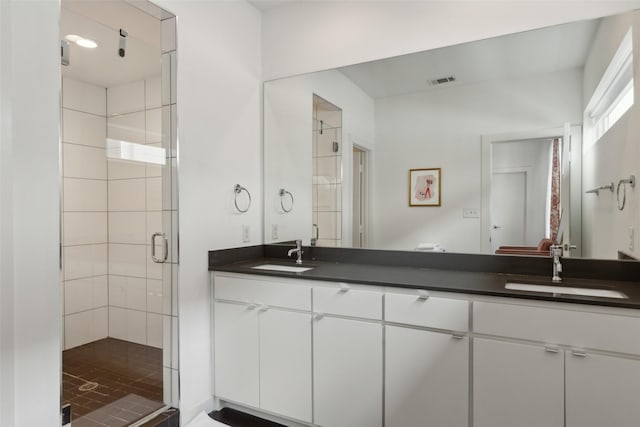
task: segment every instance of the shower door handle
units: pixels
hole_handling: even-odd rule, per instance
[[[155,232],[151,237],[151,257],[154,263],[163,263],[167,260],[168,256],[168,239],[165,234],[160,232]],[[163,256],[160,258],[156,257],[156,248],[155,243],[156,237],[162,237],[163,241]]]

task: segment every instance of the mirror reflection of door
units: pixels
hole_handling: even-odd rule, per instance
[[[352,247],[362,248],[366,247],[366,226],[367,188],[366,151],[354,146],[353,149],[353,168],[352,193],[353,199],[352,218],[353,222],[352,227]]]
[[[541,239],[549,236],[552,158],[552,138],[538,138],[495,142],[491,144],[490,232],[492,252],[502,246],[537,246]]]
[[[520,246],[526,246],[525,236],[527,201],[527,171],[517,171],[515,172],[493,172],[492,177],[491,206],[492,218],[492,228],[491,232],[493,248],[494,250],[503,245]]]

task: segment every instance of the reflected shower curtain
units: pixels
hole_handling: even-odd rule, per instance
[[[552,143],[552,158],[551,171],[550,214],[550,239],[557,243],[556,240],[558,236],[560,219],[560,142],[560,138],[555,138]]]

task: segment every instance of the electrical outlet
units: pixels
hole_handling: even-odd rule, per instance
[[[250,226],[248,225],[242,225],[242,241],[243,243],[250,242]]]
[[[463,218],[480,218],[480,210],[476,208],[463,208]]]
[[[634,228],[635,227],[631,226],[629,227],[628,228],[628,247],[629,251],[634,251]]]
[[[279,239],[279,234],[278,225],[276,224],[272,224],[272,240],[276,240]]]

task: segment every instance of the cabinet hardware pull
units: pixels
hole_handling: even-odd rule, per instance
[[[576,350],[572,351],[572,355],[578,357],[587,357],[587,356],[586,352],[582,351],[574,351]]]
[[[452,334],[452,338],[457,340],[461,340],[466,336],[463,334]]]
[[[259,310],[260,312],[264,312],[268,311],[269,307],[265,305],[261,305]]]
[[[426,301],[429,297],[429,293],[427,291],[423,290],[418,290],[418,300]]]
[[[552,347],[546,346],[545,349],[546,352],[551,353],[559,353],[559,349],[556,347]]]
[[[252,310],[256,308],[257,306],[256,304],[250,303],[249,304],[247,308],[248,310]]]
[[[348,284],[344,283],[340,283],[340,288],[339,292],[344,293],[348,292],[351,288]]]
[[[318,321],[322,319],[325,315],[323,314],[316,314],[314,317],[315,320]]]

